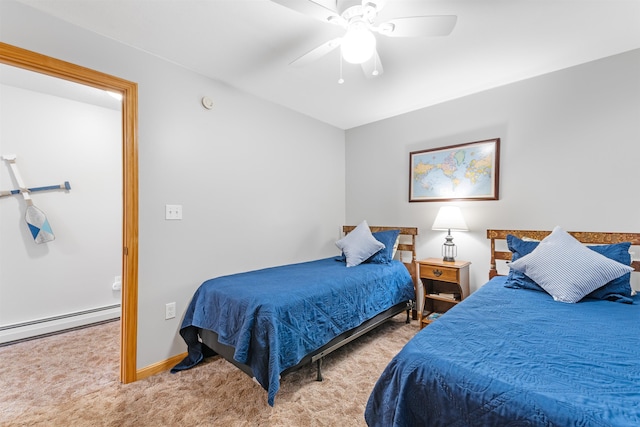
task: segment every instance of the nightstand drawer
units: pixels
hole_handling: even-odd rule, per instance
[[[458,283],[458,269],[439,266],[427,266],[423,265],[420,269],[420,277],[435,280],[443,281],[447,282]]]

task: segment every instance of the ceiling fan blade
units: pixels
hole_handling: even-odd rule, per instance
[[[374,78],[383,74],[384,71],[377,51],[376,49],[372,58],[365,62],[361,64],[362,69],[365,77],[370,78]]]
[[[342,38],[336,38],[326,42],[319,46],[306,53],[300,57],[290,63],[289,65],[299,66],[303,66],[318,59],[327,54],[339,46],[342,42]]]
[[[381,34],[392,37],[406,37],[429,36],[445,36],[450,34],[456,25],[457,20],[457,16],[453,15],[443,15],[439,16],[419,16],[399,18],[392,19],[381,24],[376,29]]]
[[[273,2],[292,10],[306,15],[320,20],[324,22],[332,22],[336,23],[343,19],[341,17],[337,12],[311,0],[270,0]]]

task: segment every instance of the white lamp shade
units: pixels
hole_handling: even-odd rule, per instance
[[[356,64],[362,64],[371,58],[374,54],[376,46],[376,38],[366,26],[357,24],[350,26],[341,43],[341,52],[344,60],[349,63]]]
[[[446,230],[467,231],[468,228],[461,212],[460,208],[453,206],[442,206],[439,210],[431,230]]]

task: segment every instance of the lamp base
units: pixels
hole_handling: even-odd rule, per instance
[[[453,242],[453,238],[451,235],[449,229],[448,234],[445,238],[445,242],[442,247],[443,262],[455,262],[455,256],[457,256],[457,247]]]

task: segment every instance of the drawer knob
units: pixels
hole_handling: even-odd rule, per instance
[[[433,269],[433,272],[434,276],[438,277],[442,275],[443,274],[442,270],[437,269]]]

